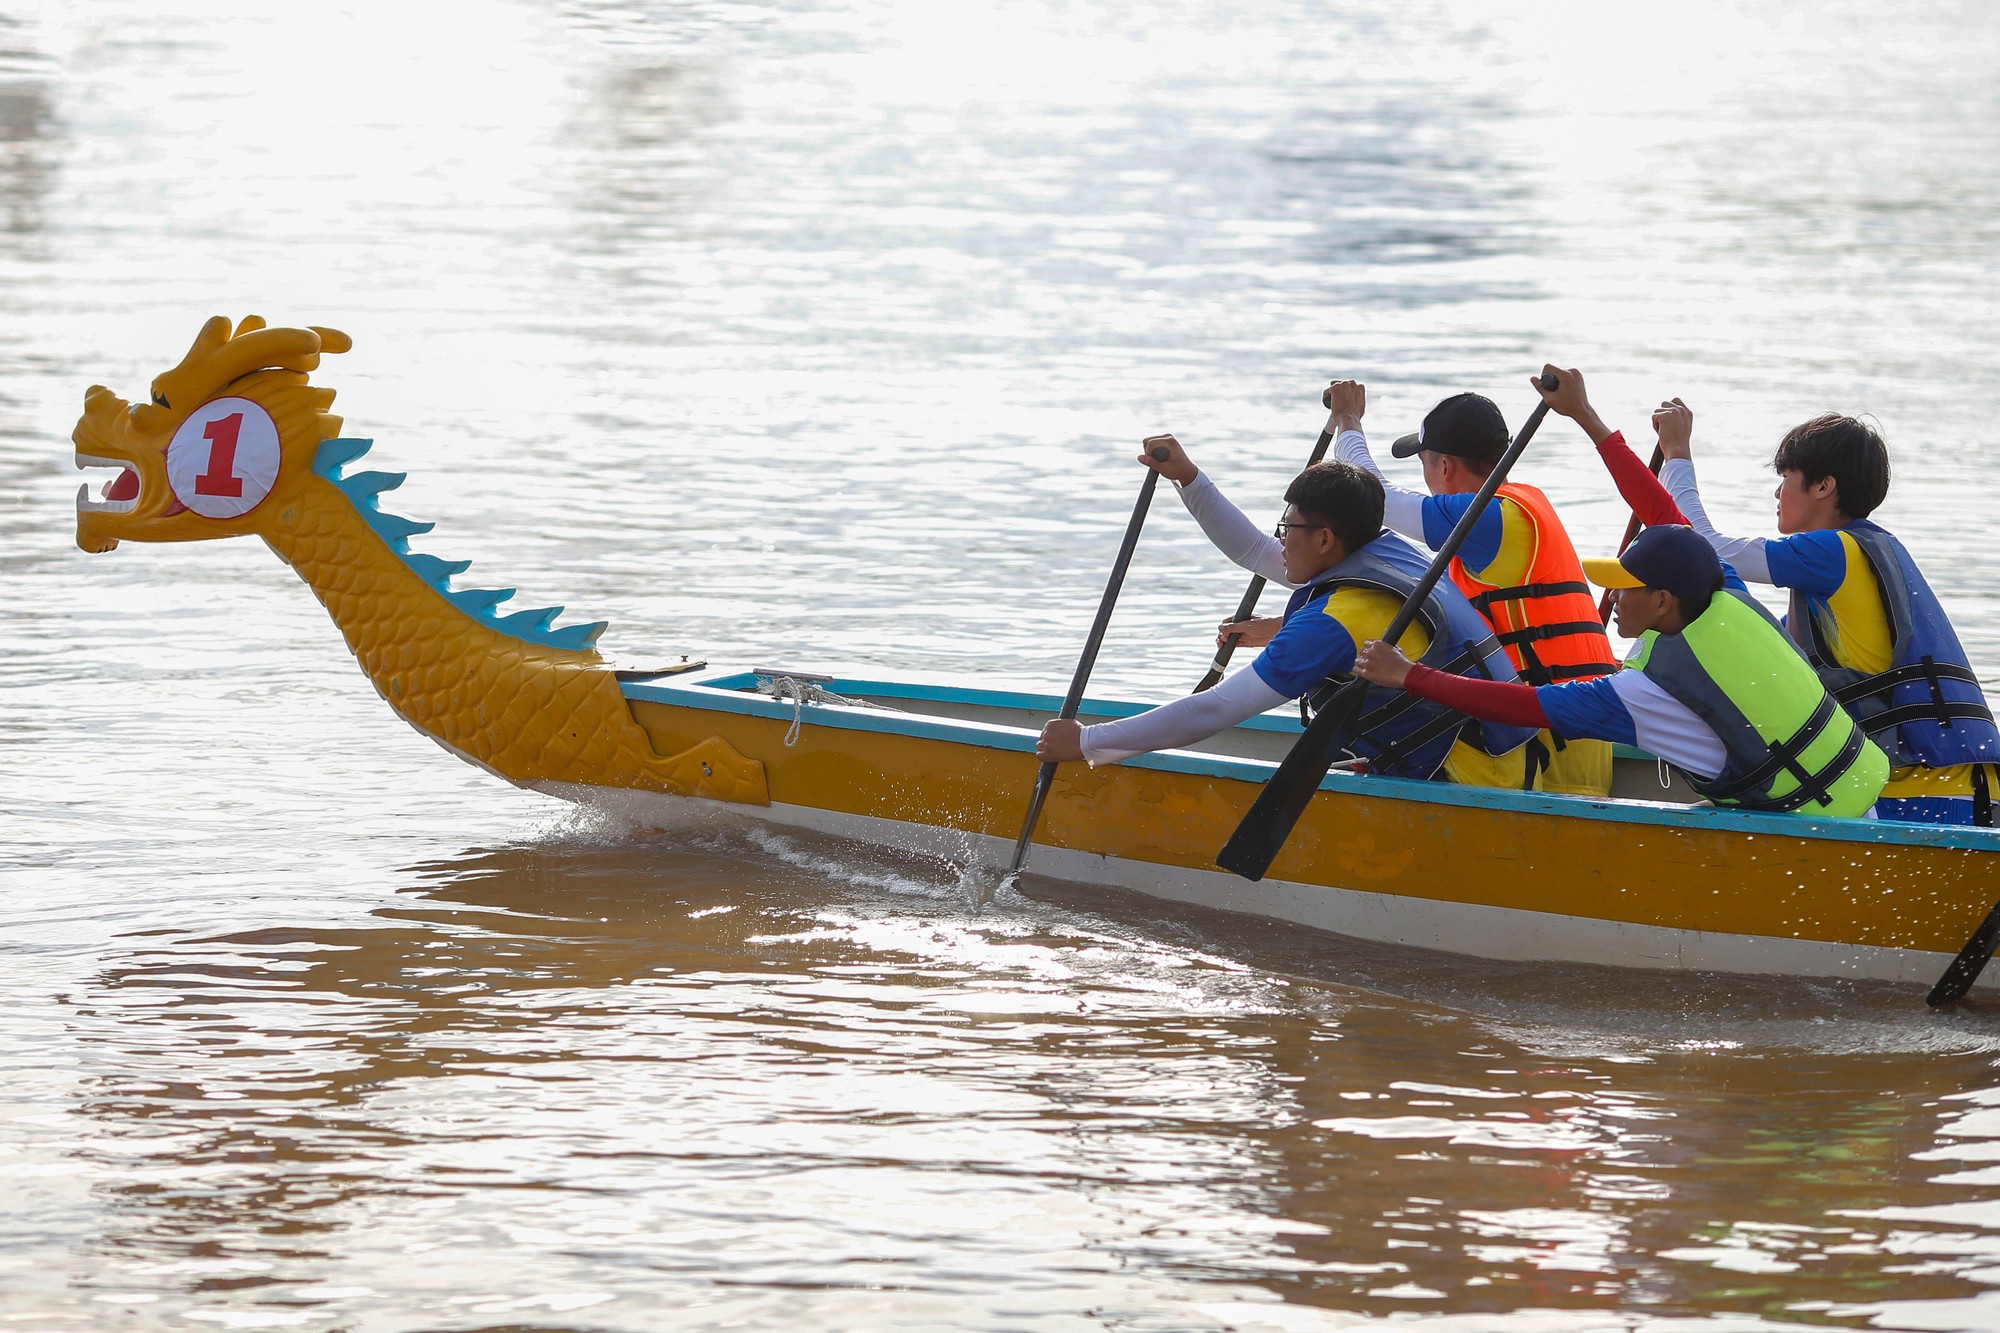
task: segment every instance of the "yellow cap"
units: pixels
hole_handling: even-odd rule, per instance
[[[1593,584],[1606,589],[1633,588],[1645,586],[1644,581],[1633,574],[1616,558],[1589,558],[1581,561],[1586,578]]]

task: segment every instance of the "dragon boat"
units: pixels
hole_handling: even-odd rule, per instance
[[[1017,833],[1037,769],[1033,742],[1058,699],[937,683],[692,663],[655,672],[620,670],[594,648],[604,623],[556,625],[560,607],[501,613],[511,590],[458,587],[465,566],[409,547],[429,527],[380,507],[402,475],[355,469],[371,442],[343,434],[330,390],[310,382],[323,354],[348,350],[349,338],[331,329],[267,327],[257,319],[207,321],[185,358],[136,405],[93,385],[74,436],[78,466],[116,470],[95,499],[87,481],[77,500],[77,545],[104,553],[123,541],[186,541],[257,535],[314,590],[382,699],[411,725],[459,757],[524,788],[666,825],[715,810],[890,846],[1002,859]],[[1099,769],[1063,765],[1046,804],[1030,866],[1036,874],[1261,916],[1360,938],[1493,958],[1913,982],[1934,979],[2000,894],[2000,831],[1756,814],[1696,807],[1685,787],[1665,788],[1651,757],[1624,751],[1613,797],[1597,800],[1330,772],[1265,880],[1252,883],[1216,869],[1213,857],[1300,731],[1296,720],[1267,714],[1193,749],[1161,752]],[[1139,702],[1086,699],[1081,715],[1103,719],[1141,711]]]

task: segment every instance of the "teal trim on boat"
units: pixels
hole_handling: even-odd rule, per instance
[[[1324,791],[1364,782],[1367,795],[1418,801],[1439,807],[1496,808],[1564,817],[1692,828],[1722,827],[1746,833],[1869,844],[1916,845],[1992,852],[2000,849],[2000,831],[1880,820],[1840,820],[1571,796],[1332,772],[1319,785]],[[809,724],[841,730],[907,735],[996,750],[1032,753],[1036,736],[1025,728],[912,713],[809,703]],[[789,722],[798,710],[794,702],[754,693],[758,672],[729,671],[622,684],[627,698]],[[839,677],[823,686],[837,694],[1053,712],[1062,704],[1059,696],[954,686]],[[1276,770],[1276,763],[1186,751],[1161,751],[1121,761],[1123,765],[1262,783]],[[1085,699],[1079,716],[1111,718],[1130,716],[1156,706],[1129,701]],[[1244,724],[1245,729],[1297,733],[1300,727],[1279,716],[1265,715]],[[1643,752],[1630,750],[1631,757],[1653,758]]]

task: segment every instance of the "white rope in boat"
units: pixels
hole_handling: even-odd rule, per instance
[[[897,712],[902,711],[873,701],[843,696],[826,689],[814,680],[782,674],[765,675],[760,673],[756,685],[757,692],[768,695],[781,702],[788,699],[794,703],[794,717],[782,743],[788,748],[795,747],[802,731],[803,709],[807,704],[832,705]]]

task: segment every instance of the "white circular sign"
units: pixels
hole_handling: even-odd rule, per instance
[[[168,481],[177,499],[195,514],[214,519],[235,518],[252,510],[273,490],[282,457],[277,428],[268,413],[256,402],[240,397],[221,397],[201,405],[182,423],[169,445],[166,456]]]

